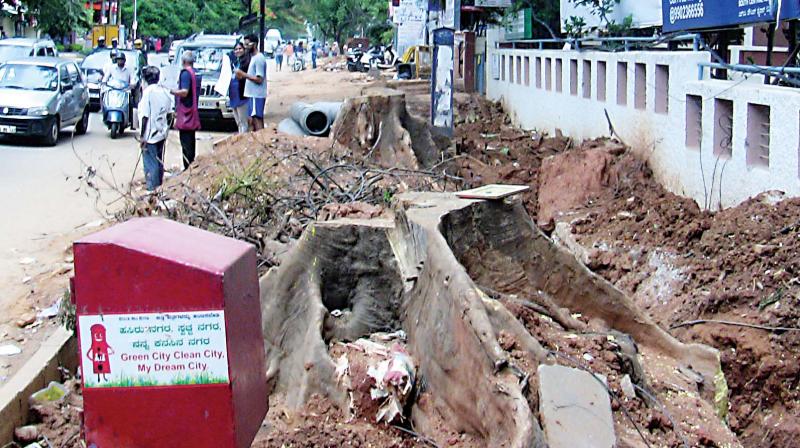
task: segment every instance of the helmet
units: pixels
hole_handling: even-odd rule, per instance
[[[138,49],[142,49],[143,47],[143,41],[140,39],[136,39],[134,42],[134,48]]]
[[[115,62],[121,60],[126,61],[126,56],[121,52],[115,52],[112,58]]]

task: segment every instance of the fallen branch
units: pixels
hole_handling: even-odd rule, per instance
[[[618,134],[613,125],[608,112],[607,109],[604,109],[605,116],[609,127],[610,135],[612,137],[616,137],[619,141],[622,144],[627,147],[628,146],[623,140],[619,134]]]
[[[697,320],[693,320],[684,322],[671,326],[669,330],[685,327],[703,324],[716,324],[734,326],[757,329],[773,332],[800,331],[800,328],[790,327],[773,327],[755,324],[752,324],[741,322],[722,320],[710,319],[701,319]]]

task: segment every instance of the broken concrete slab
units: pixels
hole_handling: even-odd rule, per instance
[[[614,448],[616,441],[614,426],[609,396],[601,380],[605,383],[605,378],[598,378],[585,371],[558,365],[540,365],[538,368],[540,404],[539,412],[548,446],[552,448]]]

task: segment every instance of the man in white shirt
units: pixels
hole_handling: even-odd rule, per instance
[[[102,82],[107,83],[111,80],[118,80],[123,82],[127,86],[131,86],[132,82],[132,73],[126,66],[126,56],[120,52],[115,54],[112,53],[112,58],[115,64],[110,64],[104,67],[104,74]]]
[[[147,85],[143,92],[138,108],[141,128],[140,145],[143,156],[143,164],[148,191],[152,191],[162,184],[164,172],[163,160],[164,156],[164,148],[170,127],[168,117],[173,108],[173,98],[168,89],[158,84],[160,75],[160,69],[151,66],[143,68],[143,77]]]

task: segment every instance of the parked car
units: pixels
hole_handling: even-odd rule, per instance
[[[0,40],[0,64],[1,64],[13,59],[20,59],[28,57],[58,57],[58,52],[53,40],[48,39],[18,38],[10,38]]]
[[[64,127],[75,125],[75,134],[86,134],[89,119],[88,94],[86,81],[75,62],[69,60],[49,57],[34,57],[9,61],[0,67],[0,136],[33,136],[42,138],[45,144],[52,146],[57,143],[59,132]]]
[[[231,52],[240,37],[229,35],[197,35],[185,41],[177,50],[178,55],[189,49],[194,53],[195,59],[194,68],[201,81],[199,101],[200,118],[204,121],[226,121],[230,123],[234,122],[233,114],[227,95],[222,96],[215,90],[215,86],[219,79],[224,55]],[[179,56],[173,63],[178,71],[181,65]]]
[[[111,55],[114,50],[110,48],[97,49],[86,57],[81,64],[81,68],[87,80],[89,91],[91,109],[94,111],[100,110],[101,103],[100,99],[101,95],[101,82],[104,74],[103,70],[111,61]],[[134,104],[138,104],[138,100],[141,96],[142,87],[141,84],[141,74],[142,70],[147,64],[147,58],[141,51],[135,50],[116,50],[122,52],[126,57],[126,65],[133,73],[133,78],[132,92]]]

